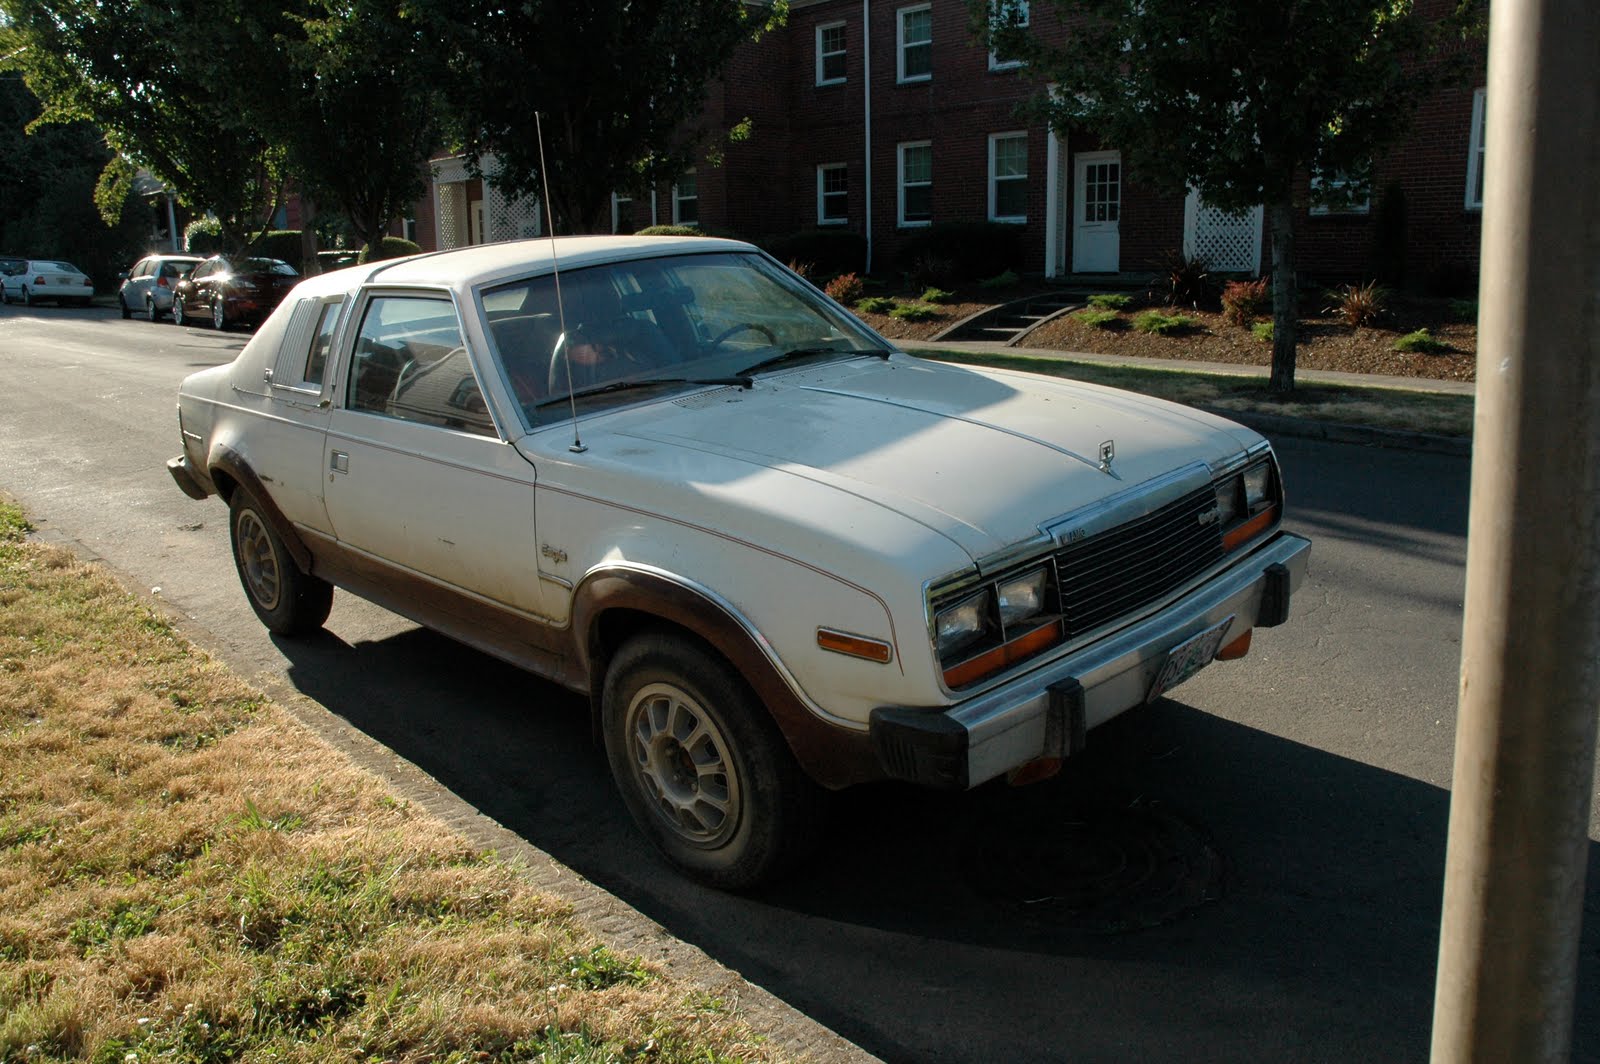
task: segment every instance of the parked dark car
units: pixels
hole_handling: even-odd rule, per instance
[[[175,285],[172,308],[174,323],[184,326],[207,318],[218,330],[239,324],[258,324],[268,316],[300,279],[296,270],[281,260],[259,257],[242,257],[234,260],[219,254],[203,261]]]

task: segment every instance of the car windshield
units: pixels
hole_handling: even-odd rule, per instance
[[[654,257],[560,272],[560,307],[553,277],[545,275],[487,289],[480,294],[498,368],[519,403],[524,424],[530,428],[566,418],[569,410],[559,400],[573,394],[580,412],[653,398],[705,382],[740,383],[743,376],[863,354],[886,356],[889,348],[863,325],[826,302],[801,281],[759,254],[721,252]],[[605,387],[621,382],[660,383],[662,387]]]

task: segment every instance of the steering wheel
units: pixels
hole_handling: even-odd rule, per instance
[[[776,344],[775,334],[766,326],[755,323],[738,323],[725,330],[710,342],[713,348],[721,345],[734,336],[745,331],[751,331],[760,333],[765,337],[769,344]]]

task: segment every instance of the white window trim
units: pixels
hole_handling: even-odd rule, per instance
[[[1471,211],[1482,211],[1483,205],[1481,197],[1475,199],[1474,195],[1480,183],[1480,174],[1486,159],[1484,139],[1486,118],[1486,87],[1479,87],[1474,93],[1470,132],[1467,174],[1464,198],[1464,209]]]
[[[988,202],[987,215],[989,221],[1009,223],[1027,223],[1027,214],[1000,216],[996,214],[997,192],[996,151],[997,143],[1001,140],[1022,137],[1025,149],[1027,145],[1027,135],[1025,129],[1007,132],[990,134],[988,138]],[[1026,186],[1028,178],[1026,170],[1020,178],[1008,178],[1008,180],[1019,180]]]
[[[841,218],[826,218],[824,214],[824,172],[832,170],[845,170],[848,179],[848,165],[844,163],[834,163],[832,164],[819,164],[816,168],[816,220],[818,226],[839,226],[848,224],[848,189],[846,193],[846,216]]]
[[[611,233],[616,234],[619,228],[620,220],[621,205],[625,203],[632,204],[632,197],[619,194],[614,192],[611,196]]]
[[[1370,213],[1371,199],[1371,179],[1353,181],[1343,172],[1337,173],[1330,179],[1314,171],[1310,177],[1309,188],[1310,197],[1309,215],[1319,217],[1328,216],[1366,215]],[[1318,203],[1317,199],[1319,190],[1323,188],[1338,189],[1347,187],[1352,183],[1366,185],[1367,195],[1364,199],[1335,207],[1326,201]]]
[[[692,168],[683,176],[696,175],[695,195],[686,197],[680,195],[679,186],[675,181],[672,187],[672,224],[695,227],[699,227],[698,210],[698,179],[696,170]],[[681,204],[692,199],[696,205],[696,218],[688,221],[682,221],[681,216]]]
[[[930,153],[930,172],[931,170],[931,139],[897,144],[897,223],[899,228],[917,228],[930,226],[933,219],[907,221],[905,215],[905,193],[906,189],[905,172],[905,156],[907,149],[928,148]],[[927,184],[931,188],[931,174]]]
[[[836,55],[848,55],[847,47],[836,52],[823,53],[823,35],[825,31],[845,28],[847,23],[841,20],[817,25],[815,32],[815,84],[819,86],[843,84],[847,81],[847,75],[827,79],[824,75],[824,59]]]
[[[929,73],[907,76],[905,72],[905,59],[907,44],[905,37],[905,22],[908,15],[927,11],[930,16],[930,34],[928,42],[915,42],[915,46],[929,48],[931,57],[932,40],[931,19],[931,3],[925,3],[898,9],[896,13],[896,53],[897,83],[915,83],[931,80],[931,61]]]
[[[991,8],[998,8],[1000,4],[1007,4],[1020,8],[1021,17],[1018,23],[1018,28],[1027,28],[1030,24],[1029,0],[990,0]],[[1014,70],[1024,65],[1023,61],[1019,59],[1003,60],[999,59],[997,53],[991,50],[988,54],[988,68],[991,72]],[[994,19],[990,18],[993,26]]]

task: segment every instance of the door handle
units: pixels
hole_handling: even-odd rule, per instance
[[[334,472],[348,474],[349,464],[349,458],[348,453],[333,449],[330,453],[330,469]]]

